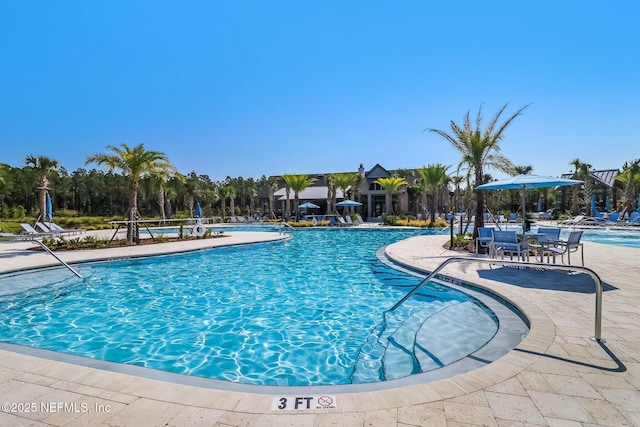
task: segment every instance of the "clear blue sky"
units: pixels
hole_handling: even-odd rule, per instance
[[[182,173],[196,172],[220,181],[227,176],[257,177],[267,174],[355,171],[361,162],[368,169],[378,163],[389,169],[441,163],[455,168],[460,158],[449,143],[424,128],[449,129],[450,119],[460,123],[468,110],[474,118],[482,104],[486,123],[508,101],[508,114],[531,102],[528,110],[511,125],[502,144],[504,154],[518,165],[532,165],[536,174],[556,176],[571,169],[569,163],[577,157],[599,169],[620,167],[622,163],[640,157],[640,3],[633,1],[439,2],[317,1],[3,1],[0,6],[0,162],[22,167],[26,154],[51,156],[70,171],[83,167],[87,154],[104,152],[107,145],[144,143],[146,148],[165,152]]]

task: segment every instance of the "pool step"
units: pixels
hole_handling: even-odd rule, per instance
[[[373,333],[362,349],[352,377],[352,382],[357,383],[396,379],[410,375],[437,369],[467,356],[475,351],[491,339],[497,328],[495,323],[484,325],[494,320],[488,318],[482,307],[471,301],[451,302],[442,305],[438,311],[417,310],[403,319],[394,313],[387,313],[386,324],[381,324],[378,330]],[[451,341],[453,335],[455,342]]]

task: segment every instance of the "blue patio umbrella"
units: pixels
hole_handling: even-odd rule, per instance
[[[517,189],[520,190],[522,211],[522,222],[523,232],[526,228],[525,224],[526,220],[525,191],[531,188],[542,188],[564,186],[574,185],[582,183],[584,181],[543,176],[522,174],[506,179],[492,182],[478,186],[476,189],[481,190],[502,190],[509,189],[513,190]]]
[[[537,204],[537,212],[541,212],[542,210],[542,202],[541,198],[539,198]]]
[[[594,193],[591,198],[591,204],[590,209],[591,215],[595,215],[596,211],[596,196]]]
[[[336,206],[339,207],[355,207],[360,206],[363,204],[358,202],[350,200],[346,200],[336,203]]]
[[[200,203],[198,202],[196,202],[195,209],[194,213],[195,217],[200,218],[202,217],[202,213]]]
[[[608,213],[611,209],[610,198],[611,197],[607,196],[605,202],[605,209]]]
[[[52,202],[49,193],[46,193],[46,199],[45,204],[46,204],[45,208],[45,212],[44,219],[50,222],[52,221]]]
[[[319,208],[319,206],[311,202],[307,202],[300,205],[299,208],[304,209],[316,208],[315,209]]]

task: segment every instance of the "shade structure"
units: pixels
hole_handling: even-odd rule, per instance
[[[319,208],[319,206],[315,204],[310,202],[307,202],[300,205],[299,208],[308,209],[314,208],[315,209]]]
[[[202,217],[202,213],[200,203],[198,202],[197,201],[195,207],[194,211],[194,215],[196,218],[200,218]]]
[[[44,220],[51,222],[52,220],[52,202],[49,193],[46,193],[45,210]]]
[[[350,200],[346,200],[336,203],[336,206],[339,207],[355,207],[360,206],[363,204],[358,202]]]
[[[596,196],[594,193],[591,198],[590,213],[593,217],[595,215],[596,211]]]
[[[570,179],[566,179],[546,176],[530,175],[521,174],[504,180],[500,180],[477,186],[476,189],[481,190],[520,190],[522,210],[522,227],[524,232],[526,228],[525,224],[526,220],[525,191],[529,189],[553,187],[574,185],[583,183],[583,181]]]

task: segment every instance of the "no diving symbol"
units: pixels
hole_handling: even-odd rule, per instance
[[[327,396],[322,396],[317,399],[318,404],[319,404],[324,407],[330,406],[333,404],[333,400],[331,397]]]

